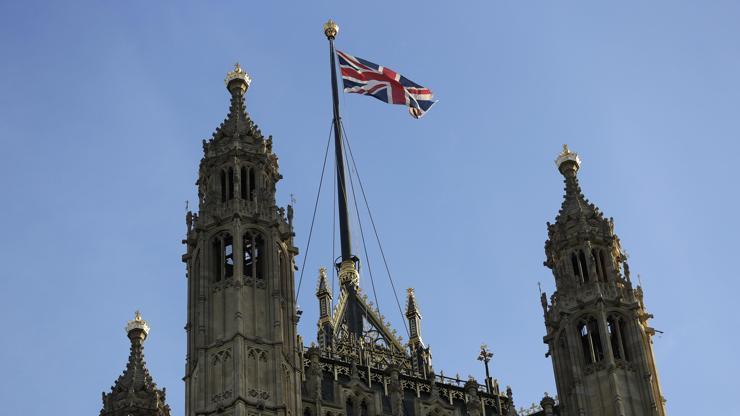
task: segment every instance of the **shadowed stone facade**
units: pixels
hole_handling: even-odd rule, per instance
[[[404,343],[364,294],[352,260],[336,264],[340,283],[336,301],[328,283],[326,269],[319,270],[316,294],[319,306],[317,341],[306,348],[297,332],[298,318],[294,287],[295,255],[292,206],[282,209],[275,202],[276,183],[281,179],[271,137],[264,137],[245,111],[244,97],[252,79],[238,65],[225,79],[232,100],[227,117],[209,140],[204,142],[197,183],[199,198],[198,213],[187,212],[186,252],[182,258],[187,270],[187,352],[185,378],[185,416],[517,416],[511,388],[502,392],[497,381],[487,376],[481,385],[473,378],[447,377],[433,370],[431,349],[422,341],[422,310],[412,288],[407,291],[405,317],[411,339]],[[549,353],[552,358],[560,401],[546,395],[530,415],[661,416],[665,413],[650,343],[651,334],[640,288],[632,289],[626,258],[613,231],[613,224],[582,196],[576,175],[580,162],[576,155],[566,150],[557,161],[566,182],[566,196],[555,224],[548,224],[545,265],[553,270],[558,291],[549,299],[542,295]],[[140,324],[131,332],[132,352],[126,371],[104,400],[101,416],[170,416],[164,401],[164,390],[158,391],[145,369],[141,348],[149,328]]]

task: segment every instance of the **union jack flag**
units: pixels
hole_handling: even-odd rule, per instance
[[[404,105],[408,106],[410,114],[415,118],[421,118],[435,103],[432,91],[419,85],[390,69],[337,50],[344,87],[344,92],[369,95],[387,103]]]

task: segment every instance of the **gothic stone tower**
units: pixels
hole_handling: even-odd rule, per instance
[[[228,116],[209,140],[203,142],[204,155],[201,161],[197,183],[199,194],[199,214],[187,213],[187,251],[182,257],[187,266],[188,287],[186,389],[186,415],[250,416],[255,415],[296,416],[300,405],[300,370],[296,334],[297,317],[294,296],[293,260],[298,251],[293,245],[292,208],[288,205],[288,214],[275,204],[275,189],[279,178],[277,158],[272,152],[272,137],[265,138],[246,113],[244,99],[251,80],[238,64],[225,81],[232,98]]]
[[[546,260],[544,264],[552,270],[556,283],[556,292],[551,296],[549,305],[545,293],[541,297],[547,333],[544,339],[552,359],[562,415],[570,416],[580,415],[599,416],[664,416],[665,409],[652,348],[652,337],[656,331],[647,324],[652,316],[645,310],[641,286],[633,288],[626,256],[615,233],[613,220],[605,218],[598,208],[583,196],[577,178],[580,158],[565,147],[556,161],[559,170],[565,178],[565,198],[554,224],[548,223],[548,239],[545,244]]]

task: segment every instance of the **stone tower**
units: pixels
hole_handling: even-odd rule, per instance
[[[128,322],[125,329],[131,344],[129,359],[125,370],[112,387],[110,393],[102,393],[103,407],[100,412],[100,416],[170,416],[170,408],[165,402],[166,389],[158,389],[149,373],[144,360],[143,344],[149,332],[149,327],[137,311],[134,319]]]
[[[544,264],[553,271],[557,289],[548,302],[546,295],[541,296],[547,334],[544,339],[552,359],[556,383],[560,401],[560,412],[565,415],[620,416],[665,415],[665,409],[652,348],[652,339],[656,331],[647,324],[652,315],[646,311],[641,286],[633,288],[626,256],[615,233],[613,219],[605,218],[601,211],[584,197],[579,186],[577,175],[580,165],[580,158],[566,147],[555,162],[565,179],[565,194],[563,203],[554,224],[548,223],[548,239],[545,244],[546,260]]]
[[[294,257],[298,252],[293,245],[292,207],[278,208],[275,201],[276,183],[281,179],[276,156],[272,151],[272,137],[264,137],[245,111],[244,95],[252,81],[237,63],[225,81],[232,98],[228,115],[209,140],[204,142],[197,183],[199,196],[199,213],[187,213],[186,253],[182,257],[187,267],[188,287],[186,389],[186,416],[218,414],[225,416],[274,415],[279,416],[296,416],[300,405],[300,369],[296,333],[297,316],[294,293]]]

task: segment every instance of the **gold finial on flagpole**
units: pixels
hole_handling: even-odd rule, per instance
[[[335,38],[338,33],[339,29],[339,28],[338,24],[331,19],[329,19],[324,25],[323,27],[325,35],[326,35],[327,39],[331,40]]]

